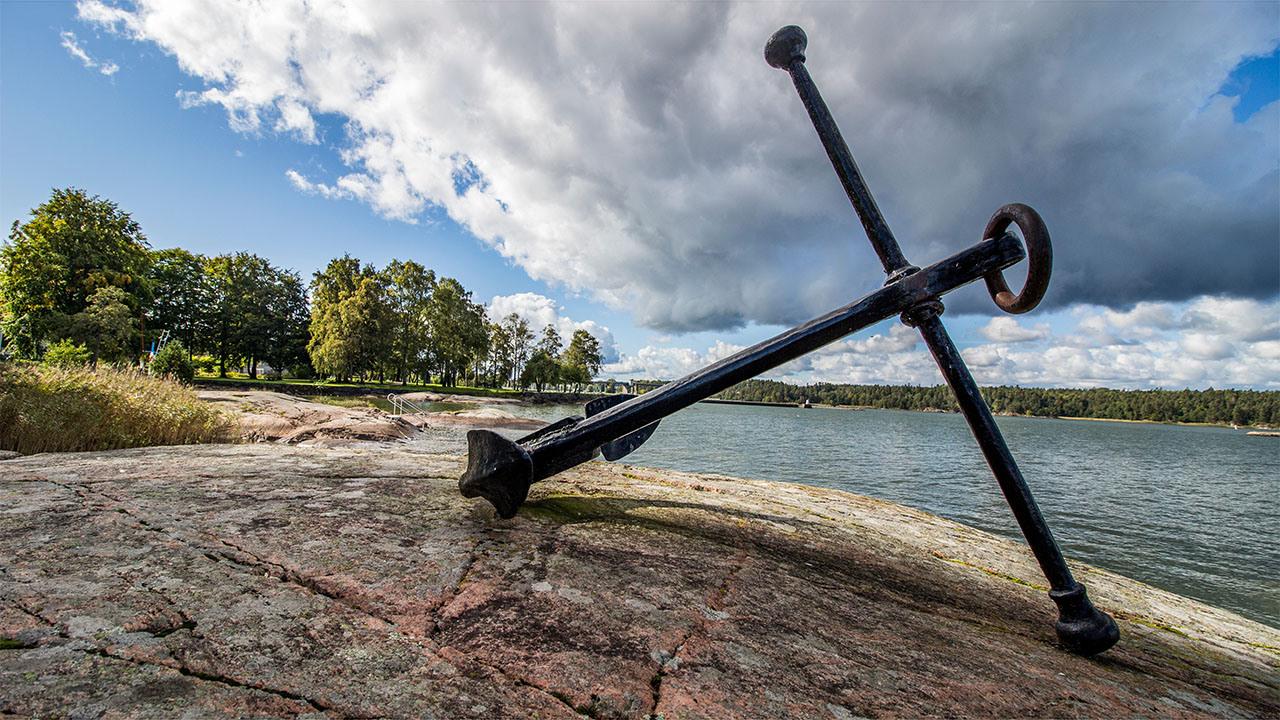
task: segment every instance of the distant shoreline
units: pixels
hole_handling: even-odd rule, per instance
[[[304,381],[285,381],[234,377],[226,378],[201,376],[196,378],[195,385],[210,388],[240,388],[272,390],[293,394],[315,395],[320,394],[343,395],[384,395],[389,392],[399,393],[424,391],[474,396],[477,402],[500,398],[530,404],[562,403],[573,404],[583,402],[599,394],[586,392],[578,394],[553,392],[538,392],[487,388],[449,388],[436,385],[410,385],[367,383],[328,383]],[[1146,424],[1214,427],[1228,429],[1270,431],[1277,429],[1268,425],[1234,425],[1223,422],[1189,422],[1095,417],[1021,414],[995,411],[995,416]],[[914,408],[885,408],[872,405],[841,405],[813,402],[810,407],[857,411],[877,409],[931,413],[956,413],[956,410],[936,407]],[[714,397],[701,401],[712,404],[754,405],[767,407],[800,408],[800,403],[728,399]]]
[[[1148,424],[1168,426],[1214,427],[1244,431],[1273,431],[1277,429],[1266,425],[1241,425],[1235,426],[1225,423],[1193,422],[1182,422],[1070,416],[1035,415],[1007,413],[992,413],[997,417],[1015,417],[1035,419],[1053,419],[1075,421],[1108,422],[1134,424]],[[884,408],[872,406],[836,405],[813,403],[812,408],[853,411],[881,410],[933,414],[959,414],[957,410],[936,408],[911,409],[901,408]],[[800,408],[799,404],[793,403],[713,399],[699,401],[703,403],[791,408]]]
[[[1244,425],[1234,426],[1230,424],[1222,423],[1196,422],[1181,422],[1108,418],[1100,418],[1065,416],[1056,416],[1055,419],[1079,421],[1113,422],[1118,423],[1167,425],[1196,427],[1217,427],[1225,429],[1246,430],[1258,430],[1265,431],[1274,430],[1270,426]],[[1036,416],[1021,416],[1025,417],[1038,417]]]

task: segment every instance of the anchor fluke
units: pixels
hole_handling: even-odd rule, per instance
[[[607,461],[616,461],[629,454],[638,448],[651,436],[660,422],[656,421],[636,431],[602,445],[600,451]],[[591,417],[613,407],[636,397],[635,394],[621,393],[595,399],[587,403],[585,407],[585,413],[587,417]]]
[[[468,468],[459,481],[459,490],[465,498],[483,497],[493,504],[499,516],[505,519],[513,517],[527,496],[529,488],[533,481],[533,466],[530,456],[520,445],[494,432],[486,430],[472,430],[467,433],[468,449]]]

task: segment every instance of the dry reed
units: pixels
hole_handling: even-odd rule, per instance
[[[144,446],[223,442],[230,440],[232,423],[220,410],[200,401],[190,389],[170,380],[148,376],[137,371],[100,367],[59,368],[37,365],[0,363],[0,449],[26,453],[100,450]]]

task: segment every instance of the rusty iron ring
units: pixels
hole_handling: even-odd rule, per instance
[[[1001,271],[983,276],[990,295],[997,306],[1007,313],[1016,314],[1026,313],[1038,305],[1046,292],[1050,278],[1052,265],[1052,249],[1047,229],[1040,215],[1028,205],[1012,202],[998,209],[988,223],[983,235],[984,239],[997,238],[1006,231],[1010,224],[1016,224],[1023,235],[1029,265],[1027,277],[1022,291],[1015,296],[1010,290]]]

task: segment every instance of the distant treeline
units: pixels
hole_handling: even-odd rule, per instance
[[[1241,390],[1175,390],[1053,389],[1000,386],[983,388],[982,393],[995,413],[1047,417],[1072,417],[1148,421],[1280,426],[1280,392]],[[806,400],[816,404],[910,410],[959,410],[947,386],[918,387],[912,386],[853,385],[822,383],[801,386],[766,380],[749,380],[719,394],[722,399],[794,403]]]

